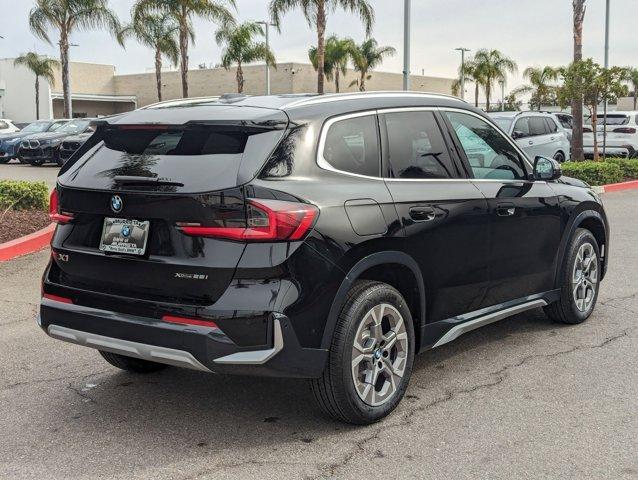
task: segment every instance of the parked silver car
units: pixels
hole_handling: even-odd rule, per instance
[[[489,114],[498,126],[513,138],[516,142],[527,154],[532,161],[537,156],[553,158],[561,163],[570,157],[570,144],[566,131],[556,118],[551,114],[539,112],[493,112]]]

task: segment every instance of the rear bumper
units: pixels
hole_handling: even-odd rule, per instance
[[[215,373],[286,377],[315,378],[321,376],[327,357],[327,350],[301,348],[289,318],[274,311],[268,315],[268,344],[259,347],[239,346],[221,331],[210,327],[172,324],[158,319],[142,317],[78,305],[65,303],[43,298],[38,323],[47,334],[54,338],[88,347],[161,363]]]

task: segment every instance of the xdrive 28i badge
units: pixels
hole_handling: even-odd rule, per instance
[[[111,199],[110,205],[113,212],[117,213],[121,212],[121,211],[123,207],[123,203],[122,198],[118,195],[113,195]]]

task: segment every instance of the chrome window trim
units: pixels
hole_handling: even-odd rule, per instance
[[[369,110],[341,115],[330,118],[324,122],[321,128],[317,150],[316,159],[316,163],[321,169],[344,175],[365,179],[388,182],[461,182],[506,183],[519,183],[524,182],[546,184],[546,181],[523,179],[487,179],[465,178],[421,179],[407,179],[391,178],[382,176],[376,177],[358,174],[337,169],[330,164],[323,156],[323,151],[328,130],[333,124],[339,121],[366,116],[411,111],[439,111],[443,113],[449,111],[468,114],[485,121],[485,117],[468,110],[449,107],[441,107],[425,106],[423,107],[391,107]],[[502,134],[497,127],[496,129],[515,149],[524,160],[531,171],[534,170],[523,151],[512,140]],[[487,122],[492,126],[494,127],[493,122]]]

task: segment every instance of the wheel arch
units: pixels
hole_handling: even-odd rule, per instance
[[[608,228],[607,223],[602,215],[599,211],[592,209],[586,209],[576,214],[568,225],[561,241],[559,257],[556,267],[555,282],[556,288],[559,288],[560,277],[559,273],[566,254],[569,242],[578,228],[583,228],[589,230],[595,238],[601,251],[601,260],[602,264],[601,281],[604,277],[607,269],[609,243]]]
[[[421,271],[416,261],[406,253],[399,251],[385,251],[371,254],[364,257],[352,266],[341,283],[330,308],[321,343],[321,348],[329,349],[339,314],[344,304],[348,292],[357,280],[377,280],[389,284],[398,290],[406,300],[410,309],[415,324],[416,352],[420,351],[420,343],[425,325],[426,312],[425,285]],[[405,277],[401,276],[402,271],[411,273],[411,277]]]

